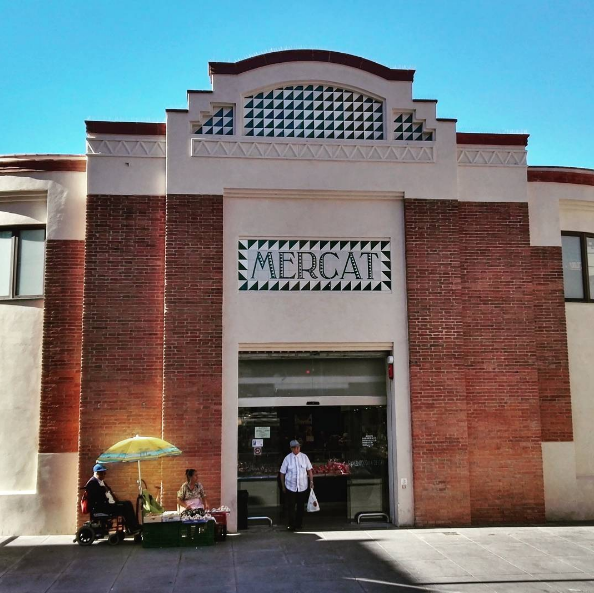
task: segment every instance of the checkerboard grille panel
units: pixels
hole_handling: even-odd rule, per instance
[[[394,125],[395,123],[394,140],[417,141],[434,141],[434,131],[430,130],[426,130],[423,122],[415,120],[412,113],[408,112],[395,114]]]
[[[383,102],[358,92],[322,85],[295,85],[258,93],[244,98],[244,135],[254,137],[278,137],[367,140],[384,140]]]
[[[222,107],[217,110],[212,117],[211,117],[200,126],[195,132],[195,134],[206,135],[232,135],[233,133],[234,116],[233,107]]]

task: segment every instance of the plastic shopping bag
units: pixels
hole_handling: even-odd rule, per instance
[[[309,499],[307,505],[307,512],[316,512],[320,510],[320,508],[316,497],[312,488],[310,491]]]
[[[161,514],[164,512],[164,508],[158,503],[148,490],[144,489],[142,491],[143,502],[142,507],[143,513],[154,513]]]

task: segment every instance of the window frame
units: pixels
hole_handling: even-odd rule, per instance
[[[573,231],[562,231],[561,236],[579,237],[580,243],[580,251],[582,267],[582,285],[584,297],[582,298],[569,298],[564,296],[566,302],[594,303],[594,300],[590,290],[589,269],[588,263],[587,242],[588,238],[594,239],[594,233]]]
[[[9,231],[13,233],[12,240],[9,279],[9,285],[10,295],[0,295],[0,302],[20,300],[38,300],[44,298],[45,280],[45,263],[47,240],[47,225],[43,224],[18,224],[14,225],[0,225],[0,231]],[[27,230],[44,230],[44,252],[42,278],[42,293],[37,295],[20,295],[16,294],[19,278],[19,261],[20,233]]]

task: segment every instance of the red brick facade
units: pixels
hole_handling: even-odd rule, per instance
[[[572,440],[571,417],[560,248],[530,247],[527,204],[515,203],[474,203],[440,200],[405,200],[407,286],[409,321],[415,524],[427,525],[543,522],[544,497],[541,440]],[[222,404],[223,196],[173,195],[159,196],[89,196],[87,214],[80,412],[80,481],[84,482],[96,457],[116,440],[137,434],[161,435],[182,449],[184,456],[144,464],[143,473],[151,489],[162,482],[165,507],[172,508],[186,468],[197,467],[211,505],[220,504]],[[66,297],[48,302],[46,336],[57,335],[80,322],[80,274]],[[70,372],[77,355],[75,330],[61,352],[57,339],[49,340],[44,351],[44,388],[46,407],[51,406],[61,375],[55,373],[64,355]],[[136,467],[114,466],[109,481],[121,497],[134,497]],[[50,245],[47,257],[75,269],[82,249],[69,251]],[[56,441],[56,427],[45,426],[45,447],[72,447],[73,429]],[[68,374],[71,404],[76,399]],[[50,277],[48,297],[54,291]],[[67,305],[78,298],[79,307]]]
[[[47,240],[46,245],[45,264],[43,336],[39,441],[39,453],[77,452],[78,447],[82,313],[84,266],[84,241],[68,240]]]
[[[168,509],[174,504],[177,487],[183,482],[185,468],[197,468],[210,505],[220,505],[221,472],[222,368],[223,237],[223,196],[181,195],[167,195],[167,206],[165,319],[163,428],[164,438],[182,449],[184,456],[163,461],[164,500]]]
[[[175,508],[175,495],[188,467],[197,467],[210,504],[219,504],[221,476],[222,344],[222,196],[89,196],[87,204],[87,219],[82,360],[82,384],[80,402],[80,482],[84,483],[97,456],[116,441],[137,434],[161,436],[178,446],[184,453],[182,457],[142,463],[143,476],[151,490],[163,483],[164,502],[168,508]],[[120,497],[134,498],[137,467],[113,465],[107,479]]]
[[[87,212],[82,357],[82,378],[80,408],[80,450],[79,473],[81,485],[85,483],[99,454],[118,440],[136,435],[161,436],[163,344],[162,338],[164,293],[165,202],[164,196],[88,196]],[[135,498],[136,464],[112,465],[107,479],[120,498]],[[160,461],[143,462],[143,474],[151,490],[161,481]]]
[[[411,393],[416,524],[544,522],[544,495],[541,442],[556,434],[556,440],[571,440],[571,415],[567,365],[562,273],[558,248],[530,248],[527,204],[405,200],[405,213],[411,380]]]
[[[472,203],[460,202],[459,209],[462,279],[462,300],[464,323],[464,345],[463,349],[468,419],[471,496],[471,517],[473,523],[520,523],[544,521],[544,494],[540,429],[538,380],[536,358],[531,252],[529,240],[528,207],[526,203]]]
[[[567,340],[561,247],[532,247],[532,255],[535,325],[535,337],[540,403],[542,442],[559,441],[573,441],[573,434]]]
[[[471,522],[468,445],[467,408],[464,379],[463,334],[458,206],[458,202],[435,200],[406,201],[405,206],[406,252],[409,327],[413,460],[416,524],[466,524]]]

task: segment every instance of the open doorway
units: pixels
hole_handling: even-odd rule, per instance
[[[345,523],[354,520],[361,512],[381,512],[389,514],[389,454],[386,405],[385,354],[348,357],[342,353],[338,356],[304,355],[287,359],[264,356],[240,358],[238,429],[238,490],[247,491],[249,515],[270,517],[275,524],[284,524],[284,499],[280,485],[279,468],[285,456],[290,453],[289,442],[293,439],[300,440],[302,452],[308,455],[314,468],[315,491],[322,510],[308,517],[310,526],[335,522]]]
[[[284,499],[280,486],[278,471],[285,456],[290,453],[289,442],[294,438],[302,442],[302,452],[308,455],[313,466],[316,495],[320,504],[320,512],[315,515],[315,522],[334,520],[341,522],[354,520],[359,512],[389,512],[388,489],[388,454],[385,406],[351,406],[244,408],[239,410],[238,490],[248,490],[249,515],[269,516],[276,525],[284,522]]]

